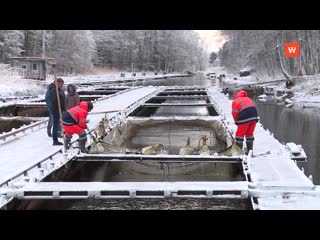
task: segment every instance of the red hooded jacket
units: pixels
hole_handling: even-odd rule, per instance
[[[232,103],[232,114],[236,125],[246,123],[252,121],[256,121],[257,123],[259,119],[255,104],[253,102],[247,95],[247,92],[244,90],[240,90],[235,96],[235,98]]]
[[[88,103],[86,102],[80,102],[80,104],[76,106],[71,108],[66,112],[64,112],[62,116],[63,124],[69,126],[76,124],[80,127],[84,129],[86,128],[86,120],[88,113]]]

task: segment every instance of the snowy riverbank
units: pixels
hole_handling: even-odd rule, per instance
[[[273,88],[278,91],[291,91],[293,94],[293,96],[289,98],[288,102],[292,102],[293,103],[287,106],[293,106],[301,108],[320,108],[320,89],[318,80],[307,80],[299,81],[293,86],[290,89],[286,88],[286,85],[284,81],[280,82],[275,82],[267,84],[264,84],[264,82],[271,81],[275,81],[276,79],[272,79],[264,78],[260,79],[255,75],[243,77],[239,77],[239,75],[233,74],[228,72],[225,68],[221,67],[215,67],[217,68],[212,68],[206,71],[206,73],[215,72],[217,78],[221,74],[225,74],[226,77],[221,80],[225,86],[238,88],[245,85],[255,84],[268,87]],[[277,79],[284,79],[284,77],[279,76]],[[266,97],[261,96],[264,100]]]
[[[46,90],[44,84],[50,84],[53,80],[53,76],[49,76],[46,81],[41,81],[25,79],[22,79],[18,76],[0,76],[0,99],[11,97],[28,96],[33,96],[35,97],[44,94]],[[320,89],[316,80],[307,80],[298,83],[290,89],[295,95],[290,99],[295,103],[297,107],[310,108],[319,107],[320,99]],[[65,84],[81,82],[100,81],[112,82],[116,80],[130,80],[140,78],[150,79],[157,77],[170,77],[178,73],[164,75],[160,73],[156,75],[152,72],[147,72],[143,77],[142,73],[137,73],[134,77],[132,73],[126,72],[124,77],[121,77],[120,72],[112,72],[106,73],[84,75],[60,76],[65,80]],[[257,84],[255,77],[248,76],[246,77],[240,77],[235,74],[227,72],[223,67],[208,68],[204,73],[205,74],[214,72],[217,77],[221,74],[225,74],[226,76],[223,80],[224,84],[228,85],[239,86],[250,84]],[[269,85],[279,89],[285,90],[286,89],[284,81],[281,83],[276,83]],[[238,78],[235,81],[234,78]]]
[[[36,96],[44,93],[45,89],[44,87],[39,85],[32,81],[24,80],[21,79],[17,77],[7,76],[5,77],[0,77],[0,99],[3,98],[17,96]]]

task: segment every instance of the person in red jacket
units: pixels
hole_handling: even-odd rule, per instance
[[[247,92],[244,90],[240,90],[236,95],[232,103],[232,113],[235,123],[238,127],[235,135],[236,143],[242,150],[244,138],[245,136],[246,138],[247,151],[246,154],[248,154],[250,150],[253,150],[254,134],[255,127],[259,119],[256,107],[252,100],[247,96]]]
[[[88,153],[85,147],[87,136],[85,130],[87,127],[87,123],[88,121],[86,119],[89,111],[90,112],[93,108],[93,104],[90,102],[80,102],[80,104],[76,106],[71,108],[65,112],[64,112],[62,116],[63,128],[65,132],[66,138],[66,142],[67,146],[70,144],[71,140],[73,134],[77,134],[79,135],[79,139],[78,139],[80,151],[84,153]]]

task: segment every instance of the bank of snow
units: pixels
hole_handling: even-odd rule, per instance
[[[15,96],[36,96],[44,93],[45,89],[44,87],[36,84],[35,82],[21,79],[18,77],[1,77],[0,75],[0,98],[3,98]]]
[[[253,74],[245,77],[241,77],[237,74],[232,73],[228,72],[225,68],[221,67],[214,67],[207,70],[207,73],[211,73],[215,72],[217,77],[221,74],[225,74],[226,77],[222,80],[224,84],[224,86],[229,87],[234,86],[235,90],[240,89],[241,86],[253,84],[263,84],[263,86],[271,87],[277,90],[288,91],[288,90],[293,92],[295,96],[290,99],[297,107],[310,108],[320,108],[320,74],[319,76],[319,80],[314,79],[310,80],[306,79],[306,80],[296,82],[294,86],[289,89],[286,86],[285,82],[271,82],[268,84],[264,82],[269,81],[274,81],[278,79],[284,80],[283,76],[279,75],[274,79],[270,79],[270,77],[265,76],[261,76],[257,77],[257,75]]]

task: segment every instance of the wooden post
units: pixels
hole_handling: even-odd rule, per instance
[[[52,67],[53,67],[54,79],[56,90],[57,99],[58,103],[59,115],[59,122],[61,130],[61,133],[63,137],[64,145],[64,153],[68,152],[67,151],[66,139],[63,128],[62,119],[62,113],[60,100],[60,96],[58,86],[55,68],[56,66],[56,64],[53,64]]]

